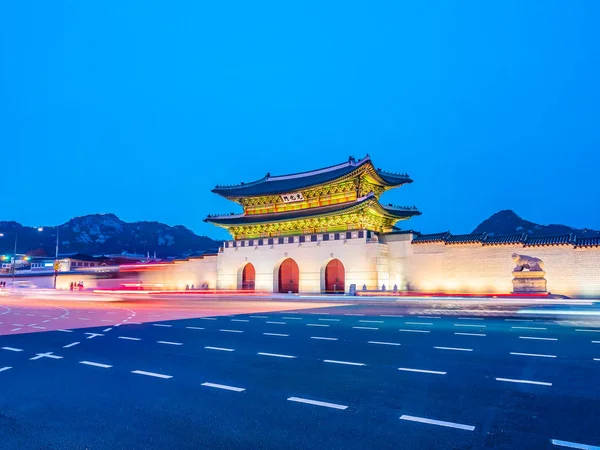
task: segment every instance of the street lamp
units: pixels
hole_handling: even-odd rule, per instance
[[[55,254],[54,269],[54,273],[53,288],[56,289],[57,280],[58,266],[59,262],[58,261],[59,239],[59,229],[60,225],[56,225],[58,226],[55,226],[56,230],[56,239]],[[36,229],[40,232],[41,232],[45,229],[43,227],[39,227]]]
[[[12,281],[14,284],[15,274],[16,258],[17,246],[18,234],[15,230],[14,232],[15,236],[14,243],[14,249],[12,261]],[[4,233],[0,233],[0,237],[4,237],[5,235]]]

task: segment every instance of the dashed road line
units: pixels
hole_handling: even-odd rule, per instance
[[[226,390],[237,392],[241,392],[245,391],[245,388],[242,388],[231,386],[219,384],[207,382],[200,384],[203,386]]]
[[[81,343],[79,342],[73,342],[69,344],[63,346],[63,348],[70,348],[79,344]]]
[[[414,325],[425,325],[429,326],[433,325],[433,323],[425,322],[405,322],[405,324]]]
[[[519,339],[536,340],[552,341],[556,341],[559,339],[555,338],[551,338],[537,337],[523,336],[519,336]]]
[[[139,370],[135,370],[130,373],[153,377],[165,379],[169,379],[173,377],[172,376],[158,373],[150,372]]]
[[[287,337],[289,337],[289,334],[276,333],[272,333],[264,332],[263,335],[270,336]]]
[[[428,424],[441,426],[446,427],[460,429],[468,431],[472,431],[476,428],[473,426],[456,423],[437,420],[419,417],[407,415],[402,415],[399,419],[410,421]]]
[[[422,369],[407,368],[401,367],[397,370],[402,371],[414,372],[432,374],[441,375],[445,375],[448,373],[444,371],[438,371]]]
[[[400,315],[385,315],[383,314],[379,316],[384,317],[401,318],[405,316]]]
[[[600,344],[600,341],[596,341],[592,340],[591,343]]]
[[[245,331],[240,330],[224,329],[219,329],[220,332],[237,333],[242,333]]]
[[[269,324],[286,324],[286,322],[274,321],[267,321],[264,323]]]
[[[269,317],[267,316],[259,316],[253,315],[248,317],[253,318],[267,319]]]
[[[600,450],[600,446],[597,446],[566,441],[554,439],[551,439],[551,443],[556,446],[578,449],[583,450]]]
[[[217,318],[211,317],[199,317],[196,319],[205,320],[217,320]],[[251,315],[250,317],[252,317]]]
[[[453,333],[456,335],[474,336],[478,336],[483,337],[488,336],[484,333],[476,333],[458,332]]]
[[[3,372],[11,369],[13,367],[11,366],[6,366],[1,368],[0,367],[0,372]]]
[[[42,358],[58,359],[62,359],[63,358],[62,356],[54,355],[53,352],[47,352],[45,353],[37,353],[35,357],[29,358],[31,360],[38,360]]]
[[[468,317],[459,317],[456,319],[461,320],[484,320],[484,318]]]
[[[534,330],[547,330],[547,328],[543,327],[535,327],[517,326],[511,326],[512,329],[517,329]]]
[[[372,330],[377,330],[380,329],[376,327],[358,326],[354,326],[351,328],[355,329]]]
[[[231,319],[232,322],[249,322],[249,320],[245,319]]]
[[[429,330],[425,330],[407,329],[399,329],[399,331],[404,332],[408,332],[425,333],[430,333],[430,331]]]
[[[140,338],[132,337],[120,336],[117,338],[125,340],[139,341],[142,339]]]
[[[233,352],[234,350],[235,349],[225,348],[216,347],[208,346],[203,347],[206,349],[213,350],[222,351]]]
[[[103,368],[110,368],[113,366],[111,365],[105,364],[89,361],[81,361],[78,363],[85,365],[86,365]]]
[[[111,327],[104,329],[103,332],[107,332],[112,330],[112,327]]]
[[[104,334],[96,333],[87,332],[83,334],[89,335],[88,336],[87,339],[92,339],[96,337],[103,336],[104,336]]]
[[[322,321],[338,322],[341,320],[339,319],[324,318],[320,318],[317,320]]]
[[[441,317],[439,316],[432,316],[422,315],[418,315],[417,318],[430,319],[441,319]]]
[[[187,329],[201,330],[205,330],[205,328],[201,327],[189,326],[184,327]]]
[[[281,358],[294,359],[298,357],[291,355],[289,355],[277,354],[261,352],[259,352],[256,354],[263,356],[277,357]]]
[[[313,405],[330,408],[335,409],[344,410],[348,408],[348,406],[326,402],[319,401],[308,399],[297,397],[291,397],[287,399],[289,401]]]
[[[21,328],[16,328],[9,331],[13,332],[21,330]]]
[[[24,350],[22,349],[10,347],[3,347],[0,349],[15,352],[20,352]]]
[[[310,326],[323,327],[328,327],[331,325],[325,324],[306,324],[306,326]]]
[[[328,312],[308,312],[308,314],[317,315],[330,315],[330,313]]]
[[[576,332],[593,332],[600,333],[600,329],[575,329]]]
[[[538,357],[552,358],[556,358],[556,355],[538,354],[527,353],[515,352],[510,352],[511,355],[523,356]]]
[[[531,384],[535,385],[552,386],[552,382],[546,382],[527,380],[512,379],[504,378],[494,378],[498,381],[509,382],[514,383]]]
[[[462,324],[454,324],[455,327],[464,327],[481,328],[486,328],[486,325],[480,325]]]
[[[432,348],[443,350],[459,351],[463,351],[470,352],[474,349],[462,348],[444,347],[440,346],[435,346]]]
[[[380,320],[359,320],[360,323],[384,323],[384,321]]]
[[[368,341],[369,344],[387,345],[392,346],[399,346],[402,344],[398,343],[392,342],[372,341]]]
[[[510,322],[533,322],[533,320],[521,319],[504,319],[505,321]]]
[[[326,337],[314,336],[309,337],[312,339],[319,340],[337,341],[338,339],[339,338]]]
[[[160,327],[172,327],[172,325],[170,324],[152,324],[153,326]]]
[[[360,366],[364,366],[367,364],[362,363],[352,362],[335,360],[331,360],[325,359],[327,360],[323,360],[323,362],[328,363],[338,364],[345,365]]]
[[[179,342],[163,341],[155,341],[160,344],[171,345],[180,346],[184,344]]]
[[[363,316],[366,314],[352,313],[347,313],[343,315],[347,316]]]
[[[287,320],[303,320],[303,318],[301,317],[282,317],[282,319]]]
[[[73,332],[73,330],[59,329],[55,330],[61,332],[65,332],[69,333]]]

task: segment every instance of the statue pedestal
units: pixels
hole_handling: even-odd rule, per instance
[[[547,293],[547,283],[544,277],[546,273],[543,271],[515,271],[513,274],[513,293]]]

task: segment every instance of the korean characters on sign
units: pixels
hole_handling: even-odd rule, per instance
[[[295,193],[291,193],[283,194],[280,196],[283,202],[286,203],[296,202],[305,200],[301,192],[293,192]]]

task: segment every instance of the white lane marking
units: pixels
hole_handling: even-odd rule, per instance
[[[434,374],[441,375],[445,375],[448,373],[444,371],[437,371],[422,369],[406,368],[402,367],[397,369],[400,371],[417,372],[421,373]]]
[[[319,401],[302,398],[296,397],[291,397],[287,399],[289,401],[320,406],[335,409],[344,410],[348,408],[348,406],[326,402]]]
[[[376,327],[358,326],[354,326],[351,328],[356,329],[373,330],[377,330],[380,329]]]
[[[274,321],[267,321],[264,323],[269,324],[286,324],[286,322]]]
[[[26,325],[15,323],[11,325],[19,327],[22,327]],[[49,322],[49,320],[45,320],[47,321],[42,321],[45,322]]]
[[[249,320],[245,319],[231,319],[232,322],[249,322]]]
[[[122,336],[117,337],[120,339],[127,340],[139,341],[142,339],[140,338],[130,337]]]
[[[53,359],[61,359],[64,357],[58,356],[53,354],[53,352],[48,352],[44,353],[39,353],[35,354],[38,355],[29,359],[32,360],[37,360],[45,357]]]
[[[555,338],[551,338],[537,337],[523,336],[519,336],[520,339],[537,340],[552,341],[556,341],[559,339]]]
[[[209,387],[226,390],[237,392],[241,392],[245,391],[245,388],[241,388],[237,387],[224,385],[207,382],[200,384],[203,386]]]
[[[199,317],[196,319],[207,320],[217,320],[217,318],[211,317]],[[252,317],[251,315],[250,317]]]
[[[22,349],[21,349],[10,347],[2,347],[2,350],[12,351],[15,352],[20,352],[24,350]]]
[[[303,318],[299,317],[282,317],[282,319],[287,320],[303,320]]]
[[[455,327],[465,327],[482,328],[486,328],[486,325],[480,325],[462,324],[454,324]]]
[[[81,361],[78,363],[82,364],[96,367],[105,368],[110,368],[113,366],[111,365],[110,365],[99,363],[88,361]]]
[[[81,342],[75,342],[68,344],[62,347],[65,348],[70,348],[79,344]]]
[[[591,341],[591,343],[593,343],[600,344],[600,341]]]
[[[47,329],[46,327],[38,326],[33,326],[33,325],[30,327],[37,329]]]
[[[483,337],[488,336],[484,333],[476,333],[460,332],[456,332],[453,334],[457,335],[474,336],[479,336]]]
[[[405,324],[416,325],[429,325],[427,326],[433,325],[433,323],[425,322],[405,322]]]
[[[476,428],[473,426],[450,422],[436,420],[419,417],[407,415],[402,415],[399,419],[410,421],[428,424],[459,429],[470,431],[472,431]]]
[[[348,313],[347,313],[343,315],[350,316],[364,316],[365,314]]]
[[[223,329],[218,330],[222,332],[237,333],[242,333],[245,331],[239,330]]]
[[[73,332],[72,330],[60,329],[55,330],[61,332],[65,332],[69,333]]]
[[[531,384],[535,385],[552,386],[552,383],[548,382],[544,382],[527,380],[512,379],[504,378],[494,378],[498,381],[501,381],[515,383]]]
[[[108,322],[113,322],[113,320],[107,319],[102,319],[99,321]]]
[[[296,356],[279,354],[275,354],[262,352],[258,352],[257,354],[263,356],[267,356],[283,358],[294,359],[296,358]]]
[[[600,333],[600,330],[592,329],[575,329],[575,331],[580,332],[595,332]]]
[[[224,348],[214,347],[210,346],[206,346],[203,348],[211,350],[225,351],[230,352],[234,351],[234,349]]]
[[[308,326],[326,327],[328,327],[331,325],[325,324],[305,324]]]
[[[103,332],[107,332],[112,330],[112,327],[111,327],[104,329]]]
[[[153,377],[165,379],[169,379],[173,377],[172,376],[158,373],[150,372],[139,370],[135,370],[130,373],[144,375]]]
[[[327,312],[310,312],[307,314],[320,315],[328,315],[331,313]]]
[[[407,329],[399,329],[399,331],[404,332],[408,332],[425,333],[430,333],[430,331],[429,330],[425,330]]]
[[[184,327],[188,329],[201,330],[205,330],[205,328],[199,327],[189,326]]]
[[[600,361],[600,358],[595,358],[592,360],[596,361]]]
[[[172,327],[172,325],[168,324],[152,324],[153,326],[162,327]]]
[[[266,332],[261,334],[265,335],[270,336],[289,337],[289,334],[273,333],[268,333]]]
[[[338,322],[341,320],[339,319],[324,318],[320,318],[317,320],[322,321]]]
[[[171,345],[179,346],[183,345],[183,343],[167,341],[155,341],[160,344]]]
[[[600,450],[600,446],[597,446],[566,441],[554,439],[551,439],[551,443],[554,445],[562,447],[578,449],[583,450]]]
[[[327,363],[340,364],[345,365],[360,366],[364,366],[367,364],[361,363],[344,361],[332,360],[325,359],[327,360],[323,360],[323,362]]]
[[[359,322],[364,323],[384,323],[384,321],[380,320],[359,320]]]
[[[248,316],[251,318],[255,318],[266,319],[269,317],[267,316],[260,316],[252,315],[254,316]]]
[[[368,343],[372,344],[385,345],[395,346],[399,346],[402,344],[398,343],[390,342],[372,341],[368,341]]]
[[[521,319],[504,319],[505,321],[510,322],[533,322],[533,320]]]
[[[83,334],[89,335],[88,336],[87,339],[91,339],[100,336],[104,336],[103,334],[87,332]]]
[[[458,317],[458,320],[484,320],[484,318],[467,317]]]
[[[525,356],[538,357],[552,358],[556,358],[556,356],[555,355],[539,354],[524,353],[516,352],[510,352],[511,355]]]
[[[417,318],[430,319],[441,319],[441,317],[439,316],[432,316],[421,315],[417,316]]]
[[[473,351],[473,349],[461,348],[445,347],[439,346],[435,346],[432,348],[443,350],[462,351],[469,351],[467,352]]]
[[[11,331],[12,332],[21,330],[21,328],[15,328],[9,331]]]
[[[383,314],[379,316],[383,317],[387,317],[400,318],[405,316],[399,315],[385,315]]]
[[[535,330],[547,330],[547,328],[543,327],[535,327],[517,326],[513,326],[510,328],[514,329],[518,329]]]
[[[11,369],[13,367],[11,366],[6,366],[1,368],[0,367],[0,372],[6,371]]]
[[[338,339],[339,338],[324,337],[314,336],[309,337],[312,339],[321,340],[337,341]]]

